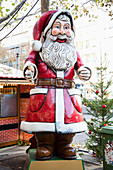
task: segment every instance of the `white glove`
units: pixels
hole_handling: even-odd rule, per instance
[[[30,66],[28,66],[25,72],[25,75],[24,75],[26,79],[33,79],[34,75],[34,68],[31,64]]]
[[[90,79],[91,75],[91,71],[88,67],[82,66],[76,71],[78,76],[80,80],[82,80],[86,81]]]
[[[29,61],[25,63],[23,70],[24,77],[27,79],[31,79],[32,80],[36,79],[38,71],[37,72],[37,68],[36,65],[32,63]]]

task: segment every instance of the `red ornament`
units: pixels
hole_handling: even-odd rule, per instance
[[[98,92],[100,91],[96,90],[96,94],[100,93]]]
[[[104,105],[101,106],[104,108],[108,107],[104,104]]]
[[[84,105],[85,106],[88,104],[85,102]]]
[[[105,123],[104,126],[108,126],[109,125]]]
[[[93,132],[89,131],[88,134],[91,134]]]

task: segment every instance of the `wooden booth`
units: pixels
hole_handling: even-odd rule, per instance
[[[28,105],[29,99],[29,93],[30,89],[34,87],[34,85],[23,77],[23,72],[14,68],[6,66],[2,64],[0,64],[0,147],[6,146],[8,145],[17,144],[17,142],[22,140],[26,141],[27,139],[27,142],[32,135],[33,134],[27,134],[20,130],[20,125],[21,121],[25,119],[25,113]]]

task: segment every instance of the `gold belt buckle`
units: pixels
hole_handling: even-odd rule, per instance
[[[56,78],[55,81],[55,86],[58,88],[64,88],[64,79],[60,78]]]

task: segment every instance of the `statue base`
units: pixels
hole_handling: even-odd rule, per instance
[[[77,158],[73,160],[65,160],[58,157],[54,157],[49,160],[43,161],[37,160],[35,159],[36,149],[30,149],[29,151],[27,163],[26,166],[27,164],[27,170],[53,170],[53,169],[56,170],[62,170],[60,169],[70,170],[71,167],[71,170],[85,170],[84,165],[84,163],[81,157],[79,156],[77,156]]]

